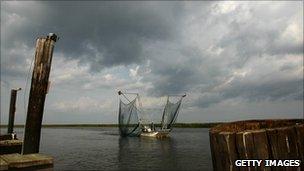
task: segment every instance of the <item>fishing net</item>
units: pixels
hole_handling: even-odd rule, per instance
[[[180,96],[176,102],[172,102],[168,95],[167,100],[165,107],[163,109],[163,113],[161,110],[153,109],[147,109],[143,108],[140,99],[139,95],[137,94],[135,99],[131,101],[121,92],[119,92],[119,95],[123,95],[128,101],[128,103],[123,102],[120,98],[119,109],[119,130],[121,136],[139,136],[142,132],[144,127],[145,129],[150,128],[150,130],[154,130],[155,127],[153,122],[151,116],[158,114],[158,117],[162,113],[161,122],[161,130],[165,130],[167,131],[172,129],[172,126],[175,122],[181,105],[182,99],[186,95]],[[159,119],[158,122],[159,124]]]
[[[163,129],[172,129],[172,126],[175,122],[179,111],[180,105],[181,107],[182,98],[175,103],[170,102],[168,97],[166,105],[164,109],[162,118],[161,127]]]
[[[137,98],[134,99],[134,100],[126,104],[120,100],[119,107],[119,127],[120,135],[123,136],[137,136],[140,134],[141,130],[139,124],[138,114],[138,110],[136,107],[136,102]]]

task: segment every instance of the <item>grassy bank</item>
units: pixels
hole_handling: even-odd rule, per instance
[[[76,127],[74,128],[81,127],[118,127],[118,124],[44,124],[46,125],[42,125],[42,127],[47,128],[68,127]],[[221,123],[177,123],[173,125],[175,126],[173,127],[180,128],[209,128]],[[15,125],[15,128],[20,128],[24,127],[24,125]],[[7,125],[0,125],[1,128],[7,127]],[[158,127],[161,125],[159,124],[154,124]]]

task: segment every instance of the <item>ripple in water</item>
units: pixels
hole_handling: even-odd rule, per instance
[[[133,137],[125,138],[120,137],[117,128],[97,128],[44,128],[42,130],[40,152],[46,154],[52,155],[55,159],[54,170],[212,170],[212,161],[210,152],[208,128],[175,128],[171,133],[169,138],[164,139],[160,139]],[[16,128],[17,135],[21,140],[23,137],[23,129]]]

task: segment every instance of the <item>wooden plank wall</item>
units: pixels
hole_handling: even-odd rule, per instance
[[[263,170],[268,171],[275,170],[304,170],[303,163],[301,163],[301,167],[265,167],[263,163],[261,167],[239,167],[235,166],[235,160],[245,160],[260,159],[258,160],[273,159],[282,160],[295,159],[303,161],[304,157],[304,120],[277,120],[273,121],[269,120],[265,120],[259,121],[255,120],[253,121],[240,121],[232,123],[227,123],[211,128],[209,132],[211,152],[214,170]]]

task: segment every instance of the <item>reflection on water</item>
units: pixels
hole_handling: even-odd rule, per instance
[[[169,137],[164,139],[147,138],[137,137],[120,137],[119,140],[119,149],[118,158],[119,164],[118,166],[120,170],[148,169],[165,169],[163,168],[178,170],[178,158],[176,158],[176,150],[174,138]]]
[[[144,138],[136,137],[122,138],[119,136],[117,128],[43,128],[41,136],[40,152],[46,154],[53,156],[55,160],[54,170],[212,170],[212,162],[210,152],[208,130],[203,128],[189,129],[176,128],[170,133],[170,137],[165,139]],[[23,129],[15,128],[19,138],[23,139]]]

